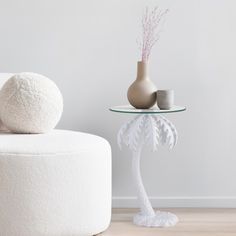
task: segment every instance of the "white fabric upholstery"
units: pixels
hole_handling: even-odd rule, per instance
[[[103,138],[93,135],[71,131],[59,130],[55,130],[46,134],[35,134],[31,135],[13,134],[4,133],[0,134],[0,236],[54,236],[93,235],[105,230],[109,225],[111,213],[111,151],[109,143]]]

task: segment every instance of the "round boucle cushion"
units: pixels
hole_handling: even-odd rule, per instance
[[[90,134],[61,130],[55,130],[46,134],[34,134],[30,135],[3,133],[0,134],[0,236],[42,236],[93,235],[105,230],[109,225],[111,213],[111,151],[109,143],[103,138]]]
[[[0,92],[0,117],[5,127],[6,127],[13,132],[18,133],[44,133],[53,129],[57,124],[61,116],[63,108],[63,98],[56,84],[45,76],[33,73],[20,73],[11,77],[3,86]]]

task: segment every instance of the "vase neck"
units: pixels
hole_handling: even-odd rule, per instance
[[[148,69],[148,62],[140,61],[138,61],[137,66],[137,80],[148,79],[149,76],[148,72],[149,74]]]

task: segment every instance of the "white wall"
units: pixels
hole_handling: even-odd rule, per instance
[[[159,0],[159,4],[170,9],[162,36],[151,57],[151,78],[159,88],[173,88],[176,93],[176,103],[187,106],[188,110],[184,113],[170,114],[167,117],[174,122],[179,132],[179,143],[172,152],[163,148],[157,153],[152,153],[146,150],[142,160],[142,168],[143,178],[148,192],[156,206],[236,206],[236,152],[235,145],[236,94],[235,90],[236,82],[236,16],[235,12],[236,0]],[[34,71],[48,76],[56,82],[64,95],[65,107],[62,119],[58,127],[94,133],[103,136],[110,141],[113,151],[113,193],[115,206],[136,206],[130,171],[131,160],[129,150],[119,151],[116,142],[116,133],[122,123],[132,116],[108,112],[110,106],[127,103],[126,90],[135,78],[138,55],[136,40],[140,33],[139,23],[142,11],[146,5],[154,6],[157,1],[147,0],[91,0],[87,1],[77,0],[42,0],[38,1],[26,0],[1,0],[0,15],[0,72]]]

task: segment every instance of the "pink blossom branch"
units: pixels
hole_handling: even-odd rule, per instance
[[[154,45],[156,44],[160,37],[160,30],[159,30],[161,22],[168,11],[169,10],[162,10],[158,8],[160,7],[156,7],[150,12],[147,6],[144,13],[144,14],[142,18],[142,39],[139,46],[141,50],[141,53],[142,61],[148,61],[149,57],[150,57],[151,51]]]

